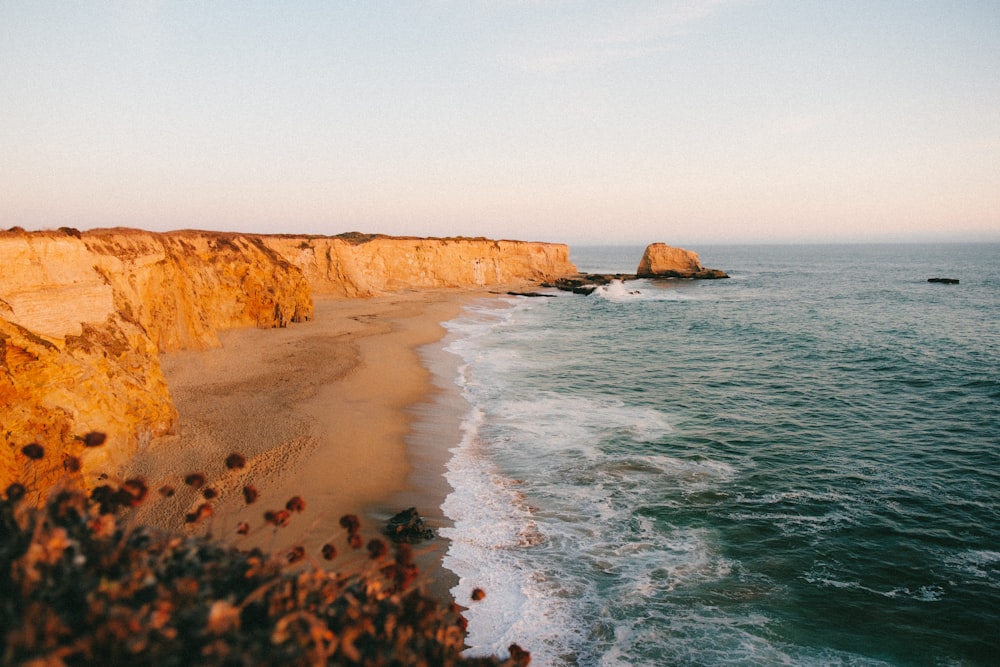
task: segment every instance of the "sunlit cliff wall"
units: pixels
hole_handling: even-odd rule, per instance
[[[432,239],[345,235],[345,237],[263,237],[264,243],[301,269],[316,293],[348,297],[367,296],[408,288],[460,287],[502,285],[527,281],[542,281],[576,273],[576,268],[569,260],[569,246],[559,244],[460,238]]]
[[[80,456],[89,471],[128,456],[152,437],[169,432],[177,417],[159,363],[158,352],[181,349],[203,349],[219,345],[218,330],[247,326],[273,327],[312,317],[312,295],[302,273],[254,237],[204,233],[153,234],[134,230],[110,230],[95,232],[0,233],[0,425],[4,440],[0,450],[0,491],[11,481],[59,476],[63,468],[62,455]],[[99,431],[108,434],[107,446],[87,451],[77,439],[89,431]],[[41,443],[48,455],[42,461],[30,462],[20,451],[29,442]]]
[[[0,479],[0,493],[14,480],[44,489],[63,476],[65,456],[81,457],[85,475],[111,469],[154,437],[171,431],[177,418],[159,362],[159,352],[219,346],[218,331],[238,327],[278,327],[313,317],[312,293],[346,297],[368,296],[405,288],[486,286],[548,279],[576,272],[563,245],[475,239],[405,239],[351,235],[344,238],[241,235],[193,231],[158,234],[124,228],[80,233],[73,230],[28,233],[18,230],[0,232]],[[87,450],[79,438],[91,430],[108,434],[106,446]],[[36,441],[46,449],[45,459],[31,462],[21,451],[23,446]]]

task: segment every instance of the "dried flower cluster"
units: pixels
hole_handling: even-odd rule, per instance
[[[412,585],[418,575],[409,544],[397,544],[393,558],[388,545],[377,537],[367,543],[368,559],[339,574],[320,568],[301,545],[281,554],[268,555],[259,550],[242,551],[206,537],[186,536],[140,527],[128,528],[127,513],[149,496],[145,480],[133,479],[95,487],[90,496],[71,486],[51,491],[43,508],[26,503],[24,484],[9,485],[0,504],[0,664],[299,665],[528,665],[531,655],[512,644],[508,659],[462,657],[466,623],[456,605],[442,603]],[[278,529],[306,507],[302,497],[294,497],[280,510],[266,511],[264,520]],[[340,520],[347,548],[362,548],[359,518],[348,514]],[[211,497],[207,498],[187,519],[194,523],[212,514]],[[191,473],[184,482],[197,489],[207,488],[204,474]],[[324,560],[337,558],[335,539],[321,547]],[[225,459],[228,469],[241,469],[246,461],[236,453]],[[24,455],[36,461],[45,455],[41,447],[26,446]],[[248,485],[243,492],[248,505],[257,499],[257,491]],[[103,444],[101,434],[87,434],[88,447]],[[161,487],[161,498],[173,497],[173,487]],[[236,531],[245,534],[250,528],[244,521]]]

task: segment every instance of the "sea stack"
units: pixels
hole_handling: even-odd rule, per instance
[[[729,278],[726,273],[717,269],[706,269],[701,265],[699,257],[696,252],[670,246],[664,243],[655,243],[648,245],[635,273],[638,278],[687,278],[710,279]]]

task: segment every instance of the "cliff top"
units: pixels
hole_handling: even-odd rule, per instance
[[[5,230],[0,230],[0,237],[23,236],[30,236],[56,238],[66,236],[78,238],[92,237],[153,235],[180,238],[206,237],[217,238],[252,237],[258,238],[342,240],[350,245],[360,245],[376,240],[417,240],[452,242],[467,242],[544,243],[511,239],[493,239],[481,236],[471,237],[462,236],[430,237],[403,235],[401,236],[353,231],[329,235],[305,233],[282,233],[266,234],[249,232],[206,230],[192,229],[188,228],[161,232],[128,227],[106,227],[81,230],[71,227],[60,227],[55,229],[27,230],[18,225]],[[565,245],[555,243],[551,245]]]

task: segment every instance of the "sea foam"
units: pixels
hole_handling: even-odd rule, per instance
[[[474,306],[448,326],[447,349],[460,357],[457,385],[468,403],[463,438],[451,454],[445,514],[454,522],[446,565],[459,575],[456,599],[468,606],[471,653],[504,652],[511,641],[528,649],[538,665],[987,664],[997,653],[1000,558],[997,554],[997,386],[996,245],[989,248],[738,248],[711,263],[733,269],[731,281],[640,281],[612,284],[588,297],[560,293],[548,299],[502,298]],[[957,290],[929,289],[918,279],[930,264],[964,254],[976,257],[976,277]],[[486,589],[485,601],[468,600],[473,587]]]

